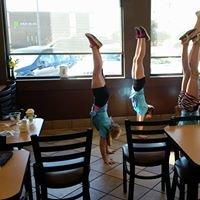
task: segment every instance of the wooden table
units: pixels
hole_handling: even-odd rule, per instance
[[[28,188],[29,195],[29,199],[33,199],[32,194],[31,180],[30,169],[30,154],[28,151],[24,150],[15,150],[14,152],[13,150],[13,155],[11,158],[4,166],[0,167],[0,198],[1,200],[6,199],[19,199],[22,189],[22,187],[25,180],[26,188],[27,190]]]
[[[14,124],[10,121],[0,121],[0,131],[8,130],[13,132],[13,136],[6,137],[6,145],[12,147],[18,147],[20,148],[24,146],[31,145],[31,140],[30,136],[34,134],[39,135],[40,135],[44,120],[41,118],[35,118],[32,124],[29,124],[28,122],[28,131],[24,132],[20,132],[19,125],[12,125]]]
[[[196,164],[200,166],[200,125],[186,125],[182,126],[169,126],[165,127],[165,130],[167,134],[176,144],[180,149],[180,150],[184,152],[189,159],[190,159]]]
[[[179,149],[181,151],[194,163],[200,167],[200,125],[184,125],[182,126],[168,126],[164,128],[166,132],[169,137],[175,144]],[[198,199],[198,188],[192,187],[189,186],[188,191],[188,198],[191,199]]]

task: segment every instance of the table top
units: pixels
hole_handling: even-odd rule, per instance
[[[30,136],[34,134],[39,135],[40,135],[44,120],[41,118],[35,118],[33,122],[34,123],[27,123],[28,129],[28,131],[22,131],[20,133],[20,125],[16,124],[16,122],[13,126],[13,122],[9,121],[0,121],[0,131],[5,131],[3,130],[11,131],[13,134],[13,136],[10,136],[6,137],[6,144],[10,146],[17,146],[22,145],[20,146],[29,145],[31,144],[31,140]]]
[[[198,165],[200,165],[200,153],[199,155],[200,149],[200,125],[184,125],[182,126],[167,126],[166,125],[165,130],[167,134],[179,147],[192,161]]]
[[[29,158],[29,152],[25,150],[15,150],[14,152],[13,150],[13,155],[11,158],[4,166],[0,167],[0,199],[7,199],[15,196],[20,194],[26,170],[27,165]]]

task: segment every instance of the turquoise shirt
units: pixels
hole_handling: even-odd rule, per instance
[[[141,90],[137,91],[136,92],[132,86],[132,88],[131,93],[129,98],[131,99],[133,108],[139,115],[144,116],[145,116],[146,112],[147,114],[148,108],[148,104],[146,102],[144,94],[144,89],[142,88]]]
[[[107,108],[107,104],[105,104],[105,105],[98,110],[99,111],[94,111],[92,106],[92,109],[90,113],[92,121],[94,125],[99,132],[100,136],[106,139],[108,137],[110,128],[111,126],[111,120],[109,116],[108,117]]]

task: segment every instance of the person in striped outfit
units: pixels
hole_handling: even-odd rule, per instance
[[[191,116],[198,115],[199,113],[199,107],[200,103],[199,98],[199,91],[198,84],[199,74],[198,70],[200,47],[200,29],[198,32],[197,28],[194,28],[194,29],[187,31],[183,36],[179,38],[181,40],[182,48],[182,60],[183,76],[182,80],[181,89],[178,99],[178,105],[181,111],[181,116]],[[191,41],[193,42],[190,52],[188,52],[188,48],[190,40]],[[186,123],[189,123],[184,121],[184,125]],[[189,122],[190,123],[197,123],[195,122]],[[194,34],[195,31],[195,36]]]

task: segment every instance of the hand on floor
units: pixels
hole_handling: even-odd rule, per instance
[[[105,164],[110,166],[116,163],[115,162],[112,158],[111,158],[109,158],[105,160],[104,161]]]

